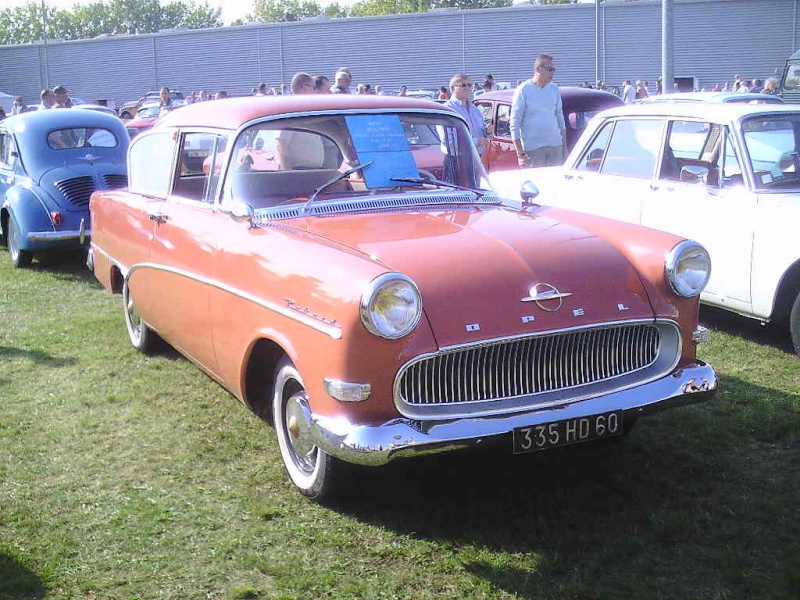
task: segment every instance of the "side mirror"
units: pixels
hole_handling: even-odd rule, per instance
[[[523,206],[528,205],[535,204],[534,200],[537,198],[540,193],[537,187],[530,181],[525,181],[522,185],[520,190],[520,194],[522,201]]]
[[[682,168],[680,174],[680,181],[686,183],[699,183],[706,184],[707,182],[709,170],[707,167],[695,165],[688,165],[683,167]]]

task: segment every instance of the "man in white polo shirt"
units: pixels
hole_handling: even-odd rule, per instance
[[[556,70],[552,56],[543,54],[534,61],[534,76],[516,88],[513,96],[510,117],[511,136],[516,150],[519,166],[525,168],[530,167],[553,166],[562,164],[567,152],[566,129],[562,108],[562,102],[559,89],[552,81]]]

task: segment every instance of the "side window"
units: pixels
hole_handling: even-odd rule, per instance
[[[0,168],[10,169],[13,168],[13,159],[12,155],[13,145],[13,138],[8,133],[0,132]]]
[[[498,106],[495,136],[511,139],[510,126],[510,118],[511,106],[502,104]]]
[[[640,178],[652,178],[659,158],[662,133],[664,125],[663,120],[639,119],[621,120],[617,121],[600,170],[601,174]]]
[[[218,182],[226,139],[218,134],[210,132],[192,132],[182,135],[178,155],[179,159],[178,170],[172,193],[177,196],[187,199],[208,202],[213,202]]]
[[[476,105],[480,112],[486,127],[490,126],[492,122],[492,104],[484,102],[476,102]]]
[[[131,142],[128,158],[128,167],[129,191],[148,196],[165,199],[167,195],[173,171],[173,159],[175,144],[173,137],[173,131],[146,132],[138,136]]]
[[[670,124],[661,167],[660,178],[664,179],[694,183],[702,182],[716,184],[717,176],[716,171],[712,172],[714,156],[718,149],[721,127],[707,122],[675,120]],[[695,168],[684,171],[683,167],[699,167],[708,171]]]
[[[592,142],[576,167],[576,170],[580,171],[599,172],[606,150],[611,133],[613,129],[614,123],[610,122],[605,125],[595,137]]]
[[[725,127],[722,143],[722,149],[717,159],[716,168],[719,175],[719,187],[733,187],[743,185],[744,183],[742,170],[740,164],[730,132]]]

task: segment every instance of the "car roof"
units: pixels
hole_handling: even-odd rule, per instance
[[[722,103],[745,103],[756,100],[766,103],[779,104],[783,102],[780,97],[754,92],[737,92],[729,91],[727,92],[682,92],[670,94],[652,96],[642,100],[642,103],[679,102],[699,102]]]
[[[251,121],[265,117],[328,111],[339,112],[353,111],[357,112],[401,110],[431,110],[453,112],[430,100],[414,99],[395,96],[361,95],[353,94],[309,94],[301,95],[249,97],[238,97],[207,101],[186,105],[169,113],[160,120],[159,127],[215,127],[234,130]]]
[[[751,115],[784,113],[788,114],[800,112],[800,105],[776,104],[720,103],[693,102],[661,103],[651,103],[632,104],[606,110],[602,112],[602,117],[635,115],[648,116],[683,116],[693,118],[703,118],[712,121],[733,121]]]
[[[573,105],[584,106],[590,106],[596,104],[602,104],[608,106],[620,105],[624,102],[613,93],[602,90],[572,86],[559,86],[559,90],[562,98],[562,102],[568,102]],[[491,100],[511,103],[515,89],[506,89],[490,92],[486,92],[475,97],[474,100]]]

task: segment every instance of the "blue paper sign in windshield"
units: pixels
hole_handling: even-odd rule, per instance
[[[367,188],[388,187],[411,184],[394,181],[394,178],[419,178],[419,172],[413,156],[399,116],[395,114],[376,114],[372,115],[361,115],[345,117],[360,163],[374,162],[363,171]]]

